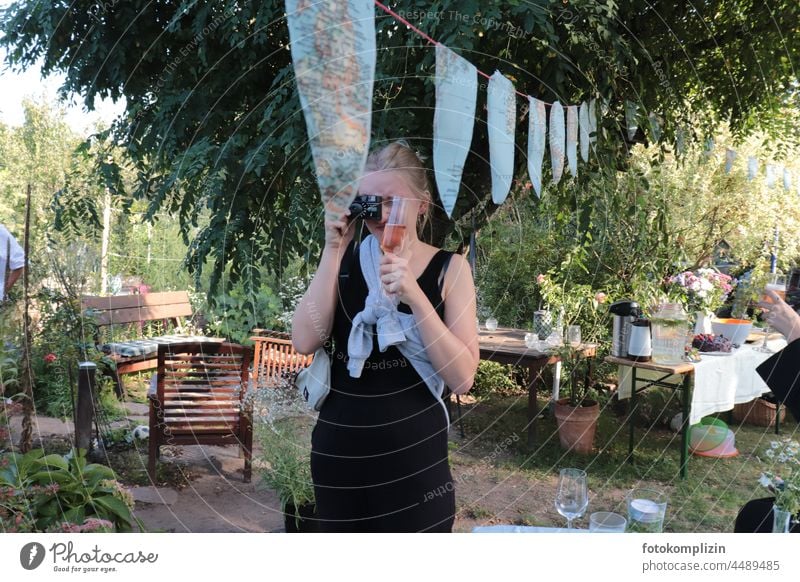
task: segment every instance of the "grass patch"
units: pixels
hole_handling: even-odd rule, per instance
[[[606,405],[601,413],[593,455],[566,454],[560,447],[555,420],[545,411],[538,420],[536,445],[529,449],[527,445],[527,397],[522,395],[500,396],[486,398],[464,409],[465,437],[451,456],[456,464],[466,466],[478,463],[513,472],[532,482],[555,478],[562,467],[578,467],[587,471],[589,477],[590,503],[588,512],[610,510],[625,514],[624,495],[634,487],[650,487],[662,490],[670,496],[664,531],[681,532],[731,532],[739,509],[749,500],[767,496],[768,492],[757,483],[764,466],[758,457],[775,437],[774,429],[747,425],[728,425],[735,433],[739,457],[718,459],[689,455],[687,480],[680,479],[680,434],[673,432],[660,421],[649,427],[638,421],[635,431],[635,449],[633,459],[628,458],[628,425],[618,406]],[[781,427],[781,436],[797,434],[798,424],[788,419]],[[552,498],[542,500],[542,504],[552,504]],[[546,406],[546,401],[540,400],[540,410]],[[720,417],[727,420],[724,412]]]

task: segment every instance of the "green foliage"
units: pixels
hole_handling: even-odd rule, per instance
[[[34,401],[38,412],[49,416],[65,418],[71,417],[74,405],[73,396],[77,378],[77,363],[81,361],[94,361],[98,366],[97,379],[101,405],[105,414],[113,417],[119,416],[120,410],[107,395],[112,389],[109,379],[101,373],[114,367],[113,360],[95,348],[94,339],[96,327],[91,319],[81,314],[78,299],[68,297],[55,290],[43,288],[36,298],[40,309],[40,321],[33,339],[32,355],[31,360],[35,378]]]
[[[295,508],[314,503],[314,492],[310,464],[310,440],[309,423],[305,417],[280,419],[270,424],[259,426],[256,435],[262,451],[262,458],[268,465],[261,473],[262,482],[278,494],[283,511],[290,505]]]
[[[267,285],[249,292],[241,282],[229,288],[227,292],[216,295],[213,303],[208,306],[206,312],[206,327],[214,333],[238,343],[247,343],[252,334],[253,328],[261,328],[278,330],[282,329],[279,318],[283,311],[280,299]]]
[[[513,375],[513,367],[511,366],[498,364],[487,360],[481,360],[478,365],[473,386],[470,391],[469,394],[479,399],[486,398],[493,394],[508,395],[519,391],[519,387],[512,377]]]
[[[190,269],[195,275],[211,267],[210,288],[216,291],[225,273],[258,289],[260,282],[247,276],[247,264],[263,264],[279,275],[294,256],[316,256],[322,236],[319,200],[291,65],[283,3],[233,1],[154,3],[142,0],[100,5],[93,0],[78,0],[71,3],[16,2],[0,13],[1,44],[8,50],[8,62],[18,70],[42,61],[44,74],[65,73],[63,92],[81,94],[90,110],[97,96],[125,97],[126,112],[99,140],[115,150],[110,161],[102,152],[90,152],[97,173],[115,197],[115,206],[129,207],[132,200],[145,201],[149,218],[162,211],[179,216]],[[428,33],[465,54],[484,71],[499,68],[516,82],[519,90],[550,101],[575,102],[594,96],[603,104],[596,154],[586,171],[627,166],[631,146],[622,133],[625,100],[635,101],[641,128],[652,113],[660,119],[663,138],[656,155],[663,158],[679,127],[691,127],[700,141],[717,119],[730,116],[735,128],[750,127],[780,112],[795,76],[789,56],[800,51],[800,35],[793,34],[800,10],[795,0],[780,0],[769,9],[743,0],[715,0],[701,6],[679,1],[654,10],[645,2],[618,3],[611,0],[594,0],[488,3],[447,1],[436,5],[434,17],[415,0],[402,0],[392,6]],[[434,51],[392,18],[380,14],[377,20],[378,52],[373,117],[374,144],[404,136],[430,136],[432,123]],[[469,234],[473,218],[479,227],[498,209],[488,201],[488,141],[485,126],[478,123],[464,178],[464,191],[474,194],[460,196],[452,222],[437,208],[431,238],[440,244],[451,231],[460,243]],[[96,201],[76,187],[65,190],[57,204],[76,207],[71,224],[97,223]],[[663,213],[637,215],[656,234]],[[525,160],[519,155],[517,176],[525,174]],[[640,143],[653,136],[640,131],[633,140]],[[485,91],[479,92],[478,111],[484,110]],[[519,144],[527,138],[525,124],[520,124]],[[616,199],[623,213],[632,200]],[[754,71],[759,71],[759,82],[747,83]],[[422,150],[430,151],[430,142],[421,139]],[[571,195],[560,185],[558,195]]]
[[[133,499],[117,482],[111,469],[103,465],[87,463],[84,450],[73,450],[69,456],[45,455],[42,450],[33,450],[26,454],[6,453],[0,457],[0,521],[4,531],[86,531],[93,525],[103,527],[103,523],[87,521],[91,518],[107,522],[111,531],[124,532],[132,531],[135,520],[132,514]]]

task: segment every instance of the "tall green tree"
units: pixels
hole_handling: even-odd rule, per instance
[[[190,267],[198,274],[209,257],[213,259],[214,284],[230,264],[232,277],[257,276],[248,266],[262,262],[280,271],[295,253],[312,253],[321,233],[321,208],[291,65],[283,2],[246,2],[231,0],[150,0],[62,2],[32,0],[13,3],[0,16],[0,27],[12,67],[27,68],[42,59],[44,73],[65,72],[64,94],[79,92],[90,109],[97,97],[126,98],[126,111],[107,133],[126,153],[124,160],[99,158],[98,167],[117,197],[146,200],[150,215],[163,210],[179,215],[190,250]],[[639,127],[655,127],[646,120],[655,119],[664,144],[671,143],[677,129],[697,110],[710,111],[709,128],[715,117],[729,117],[735,129],[775,110],[792,90],[794,60],[800,52],[800,5],[794,0],[777,0],[768,7],[748,0],[680,1],[654,4],[643,0],[544,0],[492,2],[444,0],[431,4],[414,0],[397,0],[389,5],[427,33],[455,49],[487,73],[497,69],[513,79],[519,90],[551,102],[573,103],[593,96],[605,103],[599,134],[599,153],[577,181],[563,181],[559,189],[580,188],[598,166],[625,166],[630,144],[623,131],[625,101],[638,104]],[[406,136],[425,152],[432,148],[434,50],[410,30],[378,10],[378,65],[374,96],[373,143]],[[488,148],[484,115],[479,113],[470,160],[453,222],[438,211],[429,236],[439,241],[452,232],[462,240],[474,223],[480,226],[496,209],[489,200]],[[135,187],[125,189],[120,166],[127,163],[136,176]],[[195,239],[187,235],[205,211],[211,218]],[[527,119],[521,108],[517,144],[525,144]],[[525,179],[524,155],[518,154],[518,177]],[[632,141],[644,141],[657,132],[639,131]],[[701,138],[707,130],[697,126],[689,131]],[[485,91],[479,92],[479,112],[484,111]]]

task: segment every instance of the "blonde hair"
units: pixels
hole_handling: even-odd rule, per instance
[[[426,211],[418,220],[418,230],[424,227],[428,221],[433,207],[427,171],[422,159],[405,140],[398,140],[370,153],[365,163],[365,172],[386,171],[393,171],[402,174],[408,186],[421,202],[428,202]]]

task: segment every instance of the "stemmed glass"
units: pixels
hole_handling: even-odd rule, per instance
[[[567,527],[571,530],[573,519],[583,516],[588,506],[588,498],[587,479],[586,472],[582,470],[574,468],[565,468],[560,470],[559,482],[555,500],[555,507],[559,514],[567,519]]]
[[[765,287],[768,290],[772,290],[780,296],[785,299],[786,289],[786,277],[783,275],[775,274],[771,274],[769,279]],[[766,324],[764,328],[764,338],[761,346],[755,348],[757,351],[765,353],[775,353],[767,344],[770,330],[769,322],[765,319]]]
[[[406,235],[406,229],[405,218],[408,199],[397,196],[392,197],[391,208],[387,222],[384,227],[384,231],[381,243],[381,248],[384,253],[403,246]]]
[[[406,237],[406,230],[405,217],[408,199],[397,196],[390,197],[391,203],[391,207],[387,221],[384,227],[384,231],[380,245],[383,252],[393,252],[396,248],[403,248]],[[389,298],[393,298],[394,294],[388,293],[384,287],[382,291],[384,295]]]
[[[577,348],[581,345],[581,327],[578,325],[570,325],[567,329],[567,341],[572,347]]]

